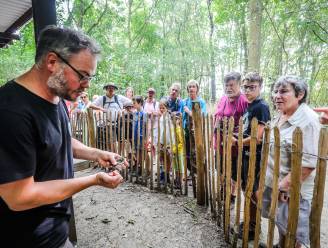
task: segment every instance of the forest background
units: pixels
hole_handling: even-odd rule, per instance
[[[263,94],[269,100],[272,85],[280,75],[293,74],[303,77],[308,81],[310,88],[309,103],[313,106],[328,106],[328,1],[322,0],[204,0],[57,0],[57,21],[60,26],[79,28],[97,40],[103,50],[102,59],[98,65],[97,74],[89,89],[90,94],[103,94],[102,86],[108,82],[115,82],[120,88],[122,94],[127,86],[132,86],[137,94],[145,94],[148,87],[153,86],[157,91],[158,97],[168,94],[168,88],[175,81],[181,82],[183,89],[190,78],[198,80],[201,85],[201,95],[207,102],[216,102],[222,94],[224,74],[230,71],[238,71],[244,74],[249,71],[258,70],[265,79]],[[0,50],[0,85],[29,69],[33,65],[35,49],[33,21],[20,30],[21,40],[15,41],[8,47]],[[182,97],[186,96],[186,91],[182,90]]]

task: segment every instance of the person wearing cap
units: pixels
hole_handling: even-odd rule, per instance
[[[111,119],[112,121],[116,121],[118,112],[121,112],[123,109],[123,105],[131,101],[130,99],[122,95],[116,94],[115,95],[115,91],[119,89],[118,88],[114,83],[109,83],[102,88],[106,90],[106,94],[97,98],[90,106],[90,108],[100,107],[104,112],[109,111],[111,112]]]
[[[157,119],[160,114],[159,107],[159,103],[160,102],[156,101],[155,96],[156,92],[154,88],[149,88],[147,91],[148,95],[145,101],[143,106],[144,110],[144,113],[147,113],[149,116],[150,117],[152,113],[154,116],[154,121],[153,126],[154,132],[154,144],[157,144],[157,133],[158,123],[158,119]],[[151,132],[151,118],[149,118],[147,134],[147,136],[148,138]]]

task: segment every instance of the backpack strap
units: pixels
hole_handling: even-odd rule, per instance
[[[118,96],[117,95],[114,95],[114,101],[119,107],[121,111],[122,108],[120,104],[119,105]],[[109,105],[114,102],[106,102],[106,97],[104,94],[103,99],[103,109],[105,106],[105,104],[109,104]]]

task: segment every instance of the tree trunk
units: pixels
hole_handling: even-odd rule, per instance
[[[211,8],[212,0],[207,0],[208,14],[209,21],[210,27],[209,46],[210,44],[210,72],[211,90],[210,97],[212,102],[214,103],[216,100],[216,91],[215,72],[214,51],[213,46],[213,37],[214,29],[213,14]]]
[[[249,27],[249,48],[248,55],[249,71],[255,71],[260,72],[260,67],[261,45],[261,33],[262,13],[263,11],[262,0],[250,0],[249,5],[250,24]]]

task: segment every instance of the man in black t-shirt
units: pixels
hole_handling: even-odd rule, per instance
[[[257,142],[256,151],[255,174],[255,178],[254,182],[252,199],[250,207],[250,217],[249,236],[249,240],[253,240],[255,235],[256,206],[255,202],[257,202],[255,193],[258,188],[260,168],[261,153],[262,145],[262,138],[264,130],[265,124],[270,121],[270,112],[268,104],[261,98],[260,94],[263,82],[263,78],[256,72],[249,72],[245,77],[242,82],[242,89],[249,103],[248,107],[245,112],[243,116],[243,146],[242,163],[241,182],[243,191],[245,191],[247,183],[248,176],[249,158],[251,134],[251,122],[254,117],[258,120],[258,125]],[[239,234],[239,238],[242,238],[243,228],[243,224],[242,222]]]
[[[40,35],[36,51],[35,64],[29,71],[4,85],[0,89],[0,151],[0,247],[45,247],[49,248],[66,247],[73,247],[68,240],[68,225],[70,217],[71,201],[72,195],[95,184],[110,188],[116,188],[122,181],[122,176],[116,171],[109,173],[102,172],[92,175],[73,179],[73,157],[83,159],[97,161],[100,165],[108,167],[116,165],[117,154],[112,153],[88,147],[71,137],[71,130],[66,107],[63,99],[72,101],[76,100],[89,85],[97,67],[97,56],[100,51],[94,41],[82,33],[69,29],[53,27],[47,27]]]

